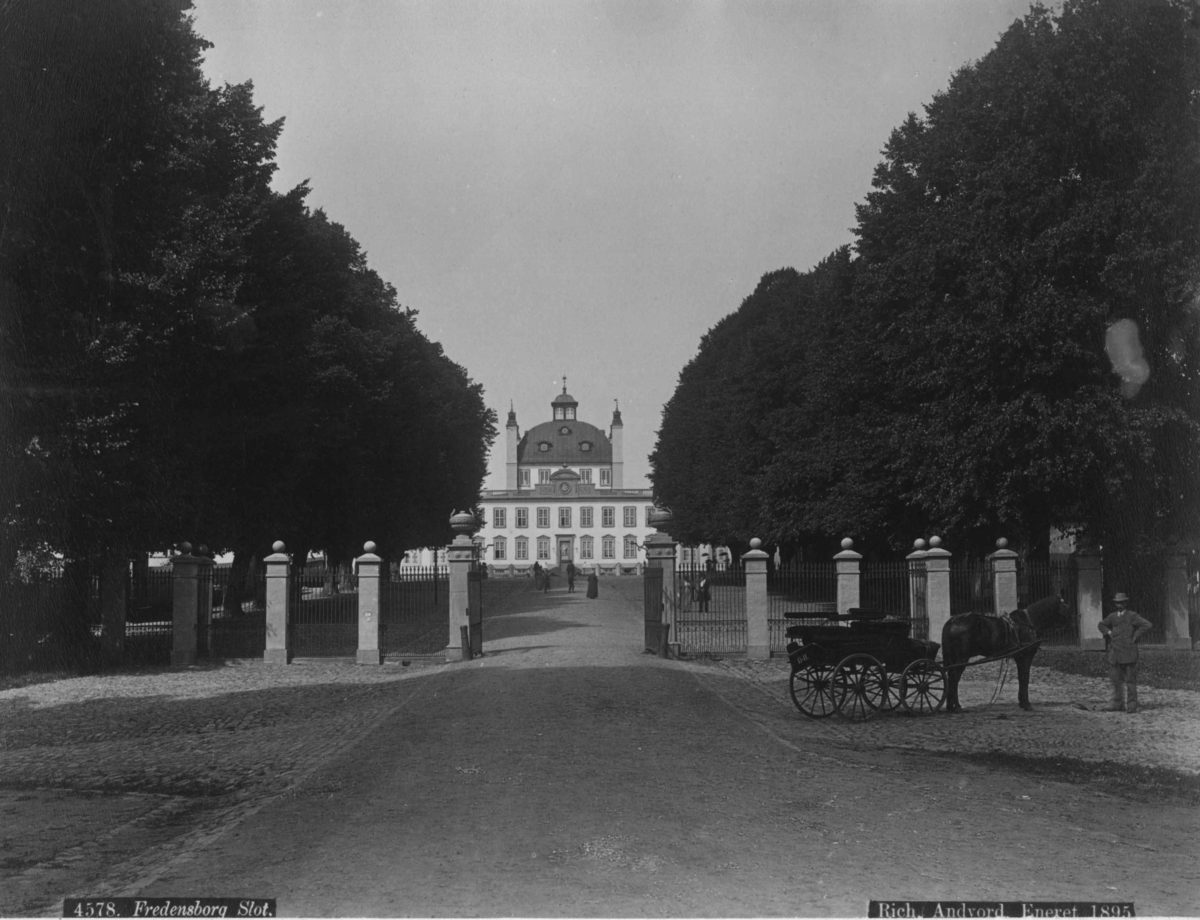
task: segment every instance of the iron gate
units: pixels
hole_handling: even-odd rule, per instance
[[[645,650],[657,653],[665,646],[667,637],[664,633],[664,626],[662,622],[663,600],[663,569],[656,567],[646,567],[644,574],[644,608]]]
[[[356,657],[358,644],[357,601],[357,578],[350,573],[311,566],[301,570],[294,569],[290,578],[288,627],[291,634],[290,646],[295,657]]]
[[[439,655],[445,651],[449,630],[449,572],[443,567],[419,567],[392,565],[381,576],[380,647],[385,656],[413,657]]]

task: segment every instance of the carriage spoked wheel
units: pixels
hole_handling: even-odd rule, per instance
[[[790,690],[794,704],[805,715],[814,718],[825,718],[832,715],[836,709],[832,694],[833,668],[828,666],[811,666],[793,670],[791,675]]]
[[[837,713],[855,722],[871,719],[883,708],[887,693],[887,678],[881,663],[870,655],[858,654],[843,659],[834,670],[832,692]]]
[[[901,708],[903,704],[903,685],[900,676],[886,670],[885,667],[883,676],[884,684],[884,696],[880,707],[882,711],[889,712]]]
[[[904,707],[909,714],[928,715],[940,710],[945,703],[945,671],[940,663],[927,659],[919,659],[906,667],[901,678],[901,692]]]

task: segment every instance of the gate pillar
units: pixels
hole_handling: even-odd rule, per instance
[[[381,558],[375,554],[376,545],[369,541],[364,544],[364,554],[357,558],[358,582],[358,637],[357,660],[359,664],[380,665],[383,659],[380,647],[380,572]]]
[[[651,514],[649,522],[657,531],[645,539],[646,568],[656,568],[662,570],[662,594],[663,600],[661,616],[662,636],[658,651],[661,656],[666,656],[673,630],[676,638],[675,620],[678,603],[676,572],[677,543],[666,530],[674,522],[672,513],[666,509],[655,508]]]
[[[263,559],[266,570],[266,621],[264,662],[268,664],[289,664],[291,659],[288,628],[290,559],[285,552],[285,544],[277,540],[273,545],[274,552]]]
[[[469,627],[470,587],[470,573],[476,557],[475,545],[470,536],[476,526],[475,517],[468,512],[456,512],[450,519],[452,529],[457,533],[453,542],[447,546],[446,555],[449,572],[449,626],[448,641],[445,651],[445,661],[463,661],[462,628]]]
[[[934,638],[928,626],[927,583],[925,564],[925,540],[917,539],[914,543],[914,551],[907,555],[910,597],[910,608],[912,620],[921,622],[913,624],[913,638],[929,639],[940,642],[940,635]]]
[[[102,639],[106,658],[111,661],[120,661],[123,655],[126,629],[126,613],[128,600],[129,560],[107,559],[101,574],[100,585],[100,600],[102,624]]]
[[[841,541],[842,551],[834,556],[837,574],[837,609],[840,614],[845,614],[852,608],[859,607],[861,602],[860,569],[862,556],[853,550],[853,541],[848,537]]]
[[[1077,581],[1076,590],[1080,643],[1080,647],[1086,649],[1104,649],[1103,637],[1098,630],[1099,623],[1103,617],[1103,558],[1101,553],[1093,549],[1081,549],[1071,557],[1075,560]]]
[[[924,561],[926,573],[926,601],[929,625],[928,636],[930,640],[940,642],[943,628],[951,615],[950,567],[951,553],[941,547],[941,538],[933,535],[929,542],[931,548],[925,551]]]
[[[191,554],[192,546],[188,543],[181,543],[180,554],[172,559],[173,620],[171,666],[193,666],[197,659],[197,631],[200,601],[200,568],[202,564],[212,564],[209,560]]]
[[[988,557],[991,563],[993,578],[994,611],[996,615],[1011,613],[1019,608],[1017,569],[1017,554],[1007,548],[1009,542],[1004,537],[996,541],[997,550]]]
[[[761,550],[762,540],[753,537],[750,541],[751,549],[741,557],[744,565],[745,579],[745,600],[747,635],[746,655],[748,659],[765,659],[770,657],[769,606],[767,579],[767,568],[768,554]]]
[[[1164,560],[1165,597],[1164,602],[1164,638],[1167,647],[1192,648],[1192,641],[1190,637],[1187,554],[1177,547],[1168,550]]]

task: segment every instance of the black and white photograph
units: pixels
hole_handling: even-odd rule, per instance
[[[0,918],[423,917],[1200,917],[1200,0],[0,0]]]

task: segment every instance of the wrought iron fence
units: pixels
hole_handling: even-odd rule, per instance
[[[837,611],[837,577],[836,562],[796,562],[767,571],[769,645],[772,652],[785,652],[787,640],[785,632],[788,625],[823,622],[828,615]],[[784,618],[786,613],[801,613],[812,614],[812,619]]]
[[[290,581],[288,629],[291,635],[290,646],[295,657],[356,657],[358,645],[357,600],[357,576],[345,569],[328,569],[323,566],[308,566],[303,569],[293,568]]]
[[[437,655],[446,648],[449,630],[449,573],[446,567],[389,566],[381,573],[380,596],[380,647],[384,655],[420,657]]]
[[[676,569],[677,600],[674,633],[671,639],[690,653],[745,653],[747,641],[745,598],[745,573],[741,567],[724,566],[686,565]]]
[[[212,658],[260,658],[264,653],[266,642],[266,570],[260,570],[248,576],[242,591],[230,591],[230,581],[234,573],[230,566],[213,566],[212,571],[213,584],[211,618],[207,625],[200,623],[197,628],[206,631],[205,641],[198,643],[198,647],[205,650]],[[225,602],[234,596],[242,598],[239,604]]]
[[[950,571],[950,614],[955,615],[971,612],[986,613],[995,613],[992,566],[989,559],[960,558],[952,560]]]
[[[1080,641],[1077,596],[1077,579],[1074,567],[1068,559],[1025,560],[1019,563],[1017,581],[1019,607],[1023,608],[1043,598],[1054,595],[1063,599],[1067,612],[1067,622],[1060,628],[1039,635],[1045,645],[1078,645]]]

